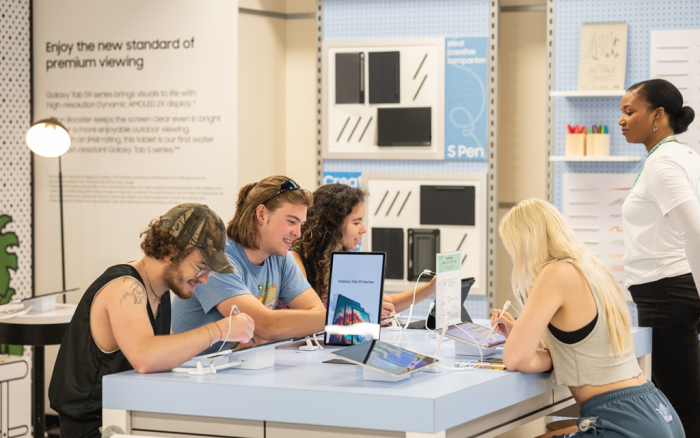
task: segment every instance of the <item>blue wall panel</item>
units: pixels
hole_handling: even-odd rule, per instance
[[[441,37],[489,37],[489,0],[325,0],[323,10],[323,40],[360,40]],[[487,162],[450,161],[436,160],[355,160],[325,159],[323,172],[405,172],[460,173],[485,173],[489,170]],[[483,318],[487,316],[488,303],[486,297],[470,297],[469,310],[475,318]],[[428,299],[414,309],[414,320],[424,318],[429,303]]]
[[[637,82],[649,79],[650,35],[651,30],[690,29],[700,28],[700,0],[674,0],[658,1],[636,0],[556,0],[555,9],[554,66],[555,91],[577,90],[581,27],[583,23],[624,21],[628,23],[628,42],[627,65],[625,86],[628,87]],[[564,141],[567,124],[609,124],[611,145],[610,154],[646,156],[644,145],[628,144],[620,132],[617,122],[620,116],[620,97],[570,98],[557,97],[555,101],[554,116],[555,155],[564,155]],[[624,163],[588,163],[556,162],[555,166],[554,203],[561,211],[562,205],[562,173],[567,172],[609,173],[638,172],[642,162]]]
[[[489,3],[485,0],[326,0],[324,4],[323,19],[324,40],[350,40],[437,37],[455,37],[488,36],[489,12]]]

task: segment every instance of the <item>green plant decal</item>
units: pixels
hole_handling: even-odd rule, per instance
[[[10,247],[19,245],[18,239],[15,233],[10,232],[2,233],[3,228],[13,220],[9,215],[0,215],[0,305],[8,303],[10,299],[15,292],[15,290],[9,287],[10,281],[10,269],[16,271],[18,266],[17,263],[17,255],[7,251]]]
[[[19,245],[18,239],[15,233],[10,232],[2,233],[3,228],[13,220],[9,215],[0,215],[0,305],[8,303],[10,299],[14,294],[15,290],[9,287],[10,281],[10,269],[17,271],[17,258],[16,254],[7,252],[10,247]],[[8,354],[18,356],[23,356],[23,348],[19,345],[6,345],[0,345],[0,354]]]

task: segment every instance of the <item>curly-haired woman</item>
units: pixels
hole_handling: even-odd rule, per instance
[[[330,261],[333,252],[354,250],[359,244],[362,236],[367,231],[364,225],[365,200],[368,195],[364,190],[341,184],[327,184],[314,191],[314,201],[312,207],[308,210],[306,223],[301,228],[301,237],[294,242],[291,248],[292,253],[297,263],[311,285],[325,303],[327,302]],[[383,318],[395,311],[400,312],[409,307],[413,299],[413,290],[383,296]],[[435,279],[416,289],[416,303],[435,293]]]

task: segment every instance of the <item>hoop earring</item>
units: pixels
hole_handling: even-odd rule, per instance
[[[657,128],[656,123],[655,121],[654,128],[654,132],[657,132]]]

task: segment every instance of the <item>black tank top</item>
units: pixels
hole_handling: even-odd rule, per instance
[[[87,289],[76,309],[60,347],[49,388],[50,407],[62,415],[77,420],[87,420],[101,417],[102,407],[102,376],[134,369],[120,350],[109,353],[103,352],[94,341],[90,329],[90,311],[95,295],[113,280],[123,277],[133,277],[143,285],[143,281],[136,269],[129,265],[117,265],[109,268]],[[170,334],[171,316],[170,292],[166,292],[162,297],[157,315],[154,319],[151,308],[146,299],[145,307],[155,335]]]

